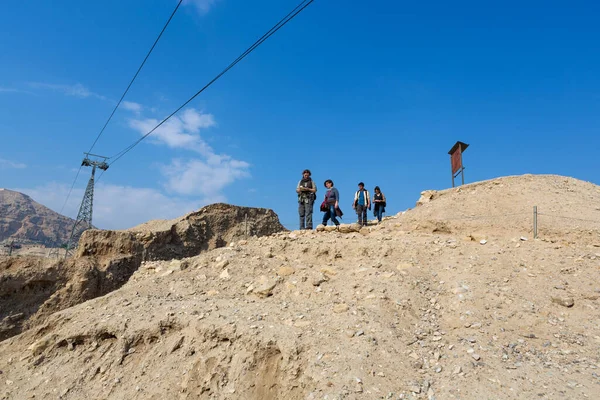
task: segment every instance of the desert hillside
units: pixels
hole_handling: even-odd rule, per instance
[[[430,228],[451,232],[480,232],[489,235],[510,234],[518,231],[528,235],[533,235],[533,212],[536,205],[538,216],[538,232],[540,236],[559,239],[565,235],[584,240],[594,231],[600,229],[600,186],[568,177],[553,175],[529,175],[504,177],[470,184],[441,191],[423,191],[418,202],[419,207],[406,213],[404,221],[413,223],[415,228],[422,228],[426,230]]]
[[[175,225],[156,220],[128,232],[92,232],[76,257],[113,266],[110,273],[117,273],[120,260],[140,256],[138,265],[123,285],[107,294],[44,316],[28,329],[0,343],[0,398],[138,399],[594,399],[600,395],[600,187],[568,177],[527,175],[501,178],[441,191],[424,191],[415,208],[364,228],[347,224],[339,230],[321,227],[316,231],[262,231],[247,235],[221,235],[220,244],[191,252],[182,249],[182,236],[190,246],[197,240],[202,222],[196,213],[189,228],[176,228],[190,219],[183,218]],[[538,240],[532,237],[533,206],[538,206]],[[231,221],[240,223],[240,212],[233,209]],[[0,285],[6,285],[6,268]]]
[[[0,243],[14,241],[20,244],[41,244],[51,246],[56,246],[68,242],[74,222],[71,218],[63,216],[36,202],[30,197],[22,193],[0,188]]]

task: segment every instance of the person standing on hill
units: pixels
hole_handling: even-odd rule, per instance
[[[306,168],[303,172],[303,177],[299,182],[296,189],[298,196],[298,209],[300,222],[299,227],[300,230],[313,228],[312,215],[313,217],[313,208],[317,190],[316,186],[311,178],[311,171]]]
[[[380,189],[377,185],[374,189],[373,201],[374,205],[374,215],[377,219],[380,223],[382,219],[382,215],[385,211],[386,203],[386,198],[384,194],[383,194]]]
[[[322,225],[326,226],[329,219],[337,226],[341,225],[340,224],[336,217],[337,215],[341,215],[341,210],[339,210],[339,191],[335,188],[332,180],[329,179],[324,182],[324,185],[327,189],[324,202],[325,210],[321,210],[326,212],[323,217]]]
[[[367,226],[367,209],[371,208],[369,193],[364,187],[364,183],[360,182],[358,185],[358,190],[355,194],[354,198],[353,207],[355,209],[358,216],[358,224],[363,226]]]

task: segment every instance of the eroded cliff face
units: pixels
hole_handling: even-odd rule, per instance
[[[96,257],[100,259],[119,257],[123,254],[141,253],[142,260],[150,261],[176,259],[198,255],[200,252],[222,247],[233,241],[255,236],[259,237],[273,234],[285,230],[275,213],[269,209],[232,206],[218,202],[176,219],[151,221],[123,231],[108,231],[90,230],[85,232],[80,241],[76,257]]]
[[[174,220],[152,221],[124,231],[87,230],[82,236],[74,257],[66,260],[61,260],[32,257],[7,257],[0,260],[0,341],[42,323],[50,314],[113,291],[123,286],[144,261],[168,260],[196,256],[202,252],[224,246],[233,241],[252,236],[264,236],[285,230],[272,210],[234,206],[225,204],[213,204]]]

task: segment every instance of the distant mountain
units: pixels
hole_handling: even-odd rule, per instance
[[[59,245],[67,242],[72,228],[75,221],[56,212],[38,203],[28,196],[19,192],[9,190],[0,188],[0,242],[7,242],[13,240],[19,243],[26,244],[30,243],[43,244],[50,246]]]

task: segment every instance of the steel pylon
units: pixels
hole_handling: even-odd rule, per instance
[[[66,247],[65,258],[66,258],[71,254],[71,250],[76,247],[76,243],[84,231],[93,227],[92,223],[95,174],[96,168],[106,171],[109,167],[106,161],[107,157],[100,156],[88,153],[83,153],[87,155],[82,162],[82,166],[91,166],[92,170],[78,214],[77,218],[74,224]],[[88,156],[100,157],[103,160],[91,160]]]

